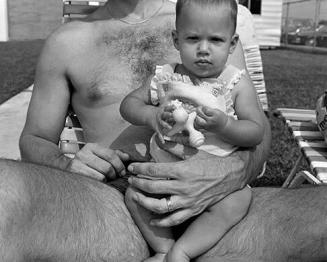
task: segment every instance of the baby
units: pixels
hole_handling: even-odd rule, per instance
[[[235,0],[178,0],[176,6],[176,29],[172,33],[174,46],[180,52],[181,64],[158,65],[150,86],[142,87],[130,93],[123,101],[121,105],[121,114],[126,120],[135,125],[147,125],[153,129],[163,143],[168,136],[170,140],[193,146],[198,150],[203,150],[211,154],[223,157],[227,156],[240,147],[254,147],[262,141],[264,129],[260,109],[255,91],[251,81],[242,75],[245,71],[226,64],[228,57],[234,50],[238,41],[238,36],[235,32],[237,12],[237,4]],[[173,261],[178,262],[189,261],[207,251],[219,241],[225,233],[245,216],[251,202],[251,189],[247,187],[233,193],[216,203],[210,206],[194,219],[180,237],[175,240],[170,228],[152,226],[150,222],[156,215],[138,205],[131,197],[131,192],[136,189],[129,187],[125,197],[127,206],[132,216],[146,240],[154,251],[155,255],[145,261]],[[201,131],[205,138],[198,143],[190,143],[183,133],[173,132],[175,123],[174,119],[176,107],[181,107],[187,112],[193,115],[197,129]],[[151,139],[151,153],[155,161],[167,161],[167,153],[162,155],[155,139]],[[167,207],[169,211],[170,198],[167,198]]]

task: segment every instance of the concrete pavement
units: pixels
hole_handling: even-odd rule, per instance
[[[32,92],[32,86],[29,87],[7,101],[0,105],[0,158],[15,159],[20,159],[20,155],[18,143],[20,135],[24,126],[26,118],[27,110],[31,96]]]

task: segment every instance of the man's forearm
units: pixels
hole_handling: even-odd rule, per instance
[[[26,161],[36,163],[61,169],[66,170],[71,160],[62,153],[57,145],[51,142],[41,138],[30,135],[23,135],[20,139],[19,143],[20,147],[21,158]]]

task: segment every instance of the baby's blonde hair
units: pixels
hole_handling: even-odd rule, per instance
[[[233,32],[234,34],[236,29],[237,19],[238,5],[236,0],[177,0],[176,7],[176,29],[177,27],[179,18],[182,11],[184,7],[191,4],[195,4],[199,6],[199,8],[208,7],[222,7],[220,6],[228,7],[230,10],[231,20],[233,24]]]

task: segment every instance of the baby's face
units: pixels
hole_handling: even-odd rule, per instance
[[[233,24],[230,16],[230,12],[226,7],[202,8],[194,4],[191,4],[183,8],[178,21],[177,30],[173,32],[173,39],[175,47],[179,50],[183,66],[186,74],[199,78],[214,78],[218,77],[224,68],[229,54],[232,53],[237,43],[238,36],[234,35]]]

